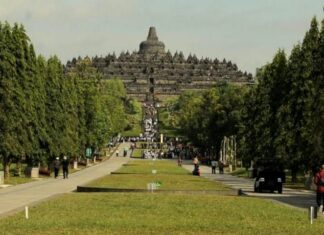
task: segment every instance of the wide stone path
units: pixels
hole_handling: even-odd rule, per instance
[[[213,180],[218,181],[232,188],[237,190],[241,189],[244,195],[254,197],[258,197],[270,199],[282,203],[299,208],[303,209],[307,209],[311,206],[316,206],[316,194],[314,191],[306,190],[297,190],[283,187],[283,194],[273,193],[255,193],[253,188],[254,184],[253,179],[250,179],[238,177],[227,174],[219,174],[217,170],[215,174],[211,174],[211,167],[200,165],[201,176]],[[183,167],[191,172],[193,170],[193,166],[190,161],[184,161]]]
[[[72,174],[70,174],[68,179],[63,179],[61,175],[56,179],[53,178],[36,181],[11,187],[0,189],[0,217],[8,215],[17,211],[22,210],[25,206],[29,206],[41,201],[60,194],[74,191],[78,185],[82,185],[108,174],[116,170],[129,161],[129,157],[130,151],[128,151],[128,157],[117,157],[114,156],[107,160]],[[119,156],[121,156],[124,147],[130,147],[130,143],[123,143],[119,145]]]

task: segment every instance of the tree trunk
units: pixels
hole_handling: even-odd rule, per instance
[[[9,157],[3,157],[3,161],[4,175],[4,179],[7,180],[10,178],[10,162],[8,158]]]
[[[297,175],[298,169],[296,168],[292,168],[291,171],[291,178],[292,176],[291,181],[292,183],[296,183],[297,181]]]

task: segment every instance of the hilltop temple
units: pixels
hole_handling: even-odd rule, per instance
[[[109,54],[105,57],[94,57],[91,61],[92,65],[102,72],[105,79],[110,79],[116,77],[122,79],[126,87],[127,93],[130,97],[134,97],[141,101],[154,101],[162,100],[166,97],[174,95],[178,95],[185,90],[202,90],[210,88],[221,82],[225,81],[238,84],[250,84],[254,82],[251,74],[244,73],[238,70],[237,66],[230,61],[205,58],[199,59],[194,55],[189,55],[186,59],[181,51],[174,54],[165,51],[165,46],[163,42],[159,41],[155,27],[150,27],[148,35],[146,40],[140,43],[139,50],[132,53],[126,52],[122,52],[117,58],[115,54]],[[75,66],[76,60],[67,63],[67,69],[71,68]]]

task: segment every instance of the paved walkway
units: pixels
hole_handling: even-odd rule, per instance
[[[316,206],[316,194],[314,191],[306,190],[297,190],[283,187],[283,194],[273,193],[255,193],[253,188],[254,184],[253,179],[250,179],[238,177],[227,174],[219,174],[217,170],[215,174],[211,174],[211,167],[200,165],[201,176],[206,178],[220,182],[231,187],[231,188],[239,190],[240,188],[243,192],[243,194],[248,196],[265,198],[273,200],[292,206],[303,209],[307,209],[311,206]],[[191,171],[193,170],[193,166],[190,161],[186,161],[183,165],[184,168]]]
[[[53,178],[41,180],[6,188],[0,189],[0,217],[8,215],[17,211],[22,210],[25,206],[29,206],[52,197],[60,194],[74,191],[78,185],[82,185],[108,174],[118,169],[125,163],[129,161],[129,157],[130,151],[128,151],[128,157],[116,157],[114,156],[107,160],[69,175],[69,179],[63,179],[61,175],[56,179]],[[123,148],[127,146],[129,149],[130,143],[122,143],[119,147],[119,153],[122,153]]]

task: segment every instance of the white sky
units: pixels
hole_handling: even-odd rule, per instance
[[[53,0],[0,0],[0,21],[17,22],[24,25],[37,53],[48,57],[55,54],[64,62],[78,56],[105,56],[107,53],[138,50],[139,43],[146,39],[149,27],[155,25],[159,39],[165,43],[166,49],[172,52],[182,51],[186,57],[189,53],[196,54],[198,58],[206,57],[230,60],[238,65],[241,70],[255,73],[255,69],[271,61],[274,55],[279,48],[285,49],[288,54],[293,46],[303,39],[305,33],[309,28],[311,18],[315,15],[320,22],[324,17],[324,0],[177,0]]]

